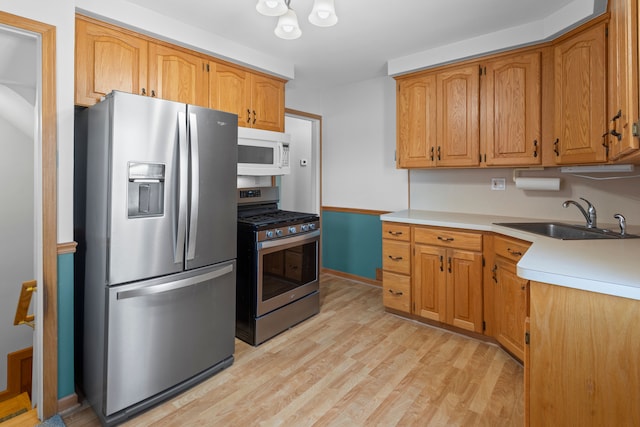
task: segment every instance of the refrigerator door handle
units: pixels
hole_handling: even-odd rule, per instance
[[[199,200],[199,158],[198,135],[197,117],[195,113],[189,113],[190,144],[191,154],[191,190],[190,215],[187,254],[187,260],[192,260],[195,258],[197,230],[198,224]]]
[[[184,253],[186,233],[187,200],[188,188],[188,164],[189,160],[188,151],[188,144],[186,124],[186,114],[183,112],[178,112],[179,146],[179,196],[178,219],[176,239],[176,247],[174,253],[174,263],[182,263],[184,260]]]
[[[146,287],[125,291],[117,292],[117,299],[120,300],[138,297],[147,296],[168,292],[191,286],[221,277],[232,272],[234,268],[234,264],[229,264],[221,268],[203,275],[188,278],[159,285]]]

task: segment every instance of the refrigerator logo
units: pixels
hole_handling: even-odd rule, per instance
[[[217,121],[217,124],[220,126],[224,126],[228,123],[221,121]]]

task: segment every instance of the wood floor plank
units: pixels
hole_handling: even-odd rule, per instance
[[[197,386],[125,423],[127,427],[188,425],[193,426],[395,426],[522,426],[523,422],[523,368],[497,346],[399,317],[384,311],[380,288],[324,273],[321,278],[321,309],[319,314],[257,347],[236,340],[235,362],[232,366]],[[91,408],[85,407],[63,417],[68,427],[90,427],[100,425]]]

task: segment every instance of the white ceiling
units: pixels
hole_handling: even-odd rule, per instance
[[[388,60],[401,57],[543,19],[557,12],[567,5],[579,3],[593,7],[593,1],[573,0],[399,0],[395,1],[371,0],[334,0],[339,20],[337,26],[326,28],[315,27],[306,20],[313,4],[313,0],[291,0],[291,8],[296,11],[303,35],[297,40],[281,40],[272,33],[278,18],[261,16],[255,9],[257,0],[127,0],[132,3],[193,26],[212,32],[221,37],[295,64],[295,81],[316,87],[328,87],[353,82],[386,74]]]

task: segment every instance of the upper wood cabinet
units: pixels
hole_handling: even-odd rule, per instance
[[[130,93],[142,94],[147,92],[147,76],[148,44],[147,40],[78,18],[76,22],[75,89],[75,101],[76,105],[90,106],[99,101],[101,97],[114,90],[118,90]]]
[[[430,167],[437,166],[450,167],[473,166],[479,164],[479,69],[476,64],[452,68],[436,73],[429,73],[399,80],[397,87],[398,91],[397,112],[397,163],[399,167]]]
[[[435,74],[417,76],[397,81],[398,98],[396,106],[397,110],[397,165],[402,168],[422,168],[434,166],[436,140],[436,78]]]
[[[609,82],[608,105],[608,141],[610,158],[616,160],[621,158],[640,149],[640,139],[634,133],[634,124],[638,122],[640,118],[639,108],[638,65],[638,0],[608,0],[610,16],[608,39],[608,78]]]
[[[208,90],[208,80],[206,74],[206,62],[202,57],[190,54],[186,52],[162,45],[150,43],[149,48],[149,71],[148,78],[150,91],[148,95],[179,102],[205,107],[209,107]]]
[[[284,104],[285,80],[224,63],[206,55],[149,38],[78,14],[76,18],[76,105],[91,106],[112,90],[134,93],[221,110],[237,114],[239,125],[275,131],[284,132]]]
[[[250,72],[241,68],[222,64],[210,63],[209,82],[209,97],[211,108],[234,113],[238,115],[239,126],[250,127],[282,132],[284,128],[284,80],[265,76],[261,74]]]
[[[553,147],[556,164],[602,163],[607,161],[606,138],[602,135],[607,131],[606,54],[606,23],[602,21],[558,42],[554,47],[554,73],[555,89],[554,93],[555,103],[554,112],[555,118]]]
[[[437,166],[474,166],[479,165],[479,70],[477,63],[436,74],[437,100],[437,139],[436,156]]]
[[[532,52],[512,55],[487,62],[482,68],[483,72],[481,95],[481,153],[487,166],[541,165],[541,118],[542,100],[541,77],[541,51],[537,50]]]

